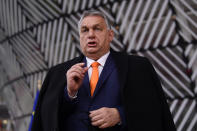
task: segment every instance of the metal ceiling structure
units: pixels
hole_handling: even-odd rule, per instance
[[[110,47],[117,51],[124,51],[128,53],[147,57],[151,60],[158,74],[161,79],[163,88],[165,93],[178,131],[192,131],[197,130],[197,38],[197,0],[47,0],[42,0],[38,1],[32,0],[1,0],[0,5],[0,95],[3,97],[9,112],[11,122],[15,131],[26,131],[28,128],[33,104],[39,80],[43,81],[47,71],[51,67],[65,61],[71,59],[80,54],[79,39],[77,25],[79,19],[82,12],[87,9],[97,9],[106,14],[110,21],[116,37]]]

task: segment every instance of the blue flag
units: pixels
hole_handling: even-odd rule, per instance
[[[34,117],[36,106],[38,100],[39,94],[40,93],[39,88],[36,93],[36,96],[34,102],[33,109],[30,122],[28,131],[31,131],[33,119]]]

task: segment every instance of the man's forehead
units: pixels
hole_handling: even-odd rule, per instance
[[[95,16],[88,16],[84,17],[84,18],[81,23],[81,27],[88,26],[104,25],[106,25],[104,18],[101,16],[93,15]]]

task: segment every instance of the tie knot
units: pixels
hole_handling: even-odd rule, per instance
[[[90,65],[93,67],[98,67],[100,64],[98,62],[94,62]]]

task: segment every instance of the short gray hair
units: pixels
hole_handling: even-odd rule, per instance
[[[87,16],[100,16],[104,19],[108,29],[111,29],[111,26],[108,19],[107,19],[106,15],[103,15],[105,14],[101,12],[96,10],[86,10],[88,11],[84,11],[78,23],[78,29],[80,33],[80,28],[82,20]]]

